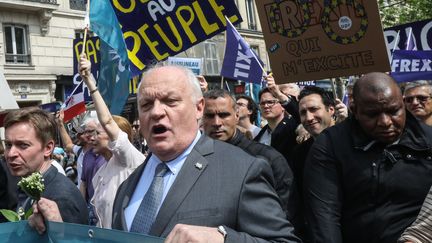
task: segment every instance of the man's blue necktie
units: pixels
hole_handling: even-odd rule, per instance
[[[168,170],[168,168],[165,163],[161,162],[156,168],[154,178],[138,209],[131,226],[130,232],[135,232],[144,234],[148,234],[153,223],[155,219],[157,210],[161,203],[163,194],[164,182],[164,176]]]

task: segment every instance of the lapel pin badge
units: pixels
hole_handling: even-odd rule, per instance
[[[201,163],[197,162],[195,165],[196,168],[200,170],[204,167],[203,166]]]

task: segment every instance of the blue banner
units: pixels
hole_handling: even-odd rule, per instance
[[[115,230],[104,229],[91,226],[66,223],[47,222],[47,232],[41,235],[38,234],[36,230],[31,228],[28,224],[28,221],[19,221],[17,222],[0,224],[0,242],[7,242],[32,243],[36,242],[40,243],[63,242],[73,242],[80,243],[89,242],[98,243],[96,242],[111,243],[137,242],[150,243],[163,243],[164,239],[152,236],[145,235]]]
[[[90,61],[92,65],[92,69],[91,71],[96,80],[98,80],[100,64],[101,63],[100,58],[100,41],[98,37],[88,37],[86,43],[85,52],[89,61]],[[67,90],[65,90],[65,97],[69,97],[76,85],[80,84],[82,80],[78,71],[78,67],[80,56],[83,46],[83,39],[78,38],[73,40],[73,75],[74,73],[73,82],[74,86]],[[84,98],[86,103],[91,102],[92,100],[87,87],[84,82]]]
[[[226,44],[224,60],[223,65],[221,71],[222,76],[238,80],[242,80],[249,83],[261,84],[262,79],[263,75],[263,71],[262,67],[263,65],[262,61],[258,59],[256,55],[250,47],[248,43],[245,41],[232,24],[228,20],[226,39]]]
[[[413,45],[414,43],[418,50],[432,50],[432,19],[428,20],[419,21],[384,29],[384,35],[386,40],[387,48],[390,54],[394,47],[396,51],[397,50],[405,50],[407,42],[411,32]]]
[[[398,82],[403,82],[419,80],[432,80],[432,51],[414,51],[400,50],[396,50],[393,54],[392,69],[391,76]]]
[[[140,1],[136,0],[130,1],[125,1],[111,0],[115,12],[121,25],[125,40],[131,65],[132,76],[136,76],[142,72],[146,66],[165,59],[183,51],[225,30],[226,22],[225,15],[234,23],[239,23],[241,19],[234,0],[206,0],[194,1],[190,0]]]

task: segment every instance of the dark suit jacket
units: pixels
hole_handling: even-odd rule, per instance
[[[293,233],[293,227],[285,217],[278,198],[272,186],[272,174],[270,166],[265,161],[252,157],[240,149],[226,143],[214,140],[203,135],[189,155],[165,199],[156,218],[155,222],[150,231],[150,235],[165,237],[169,234],[175,225],[179,223],[212,227],[224,225],[229,233],[225,242],[260,242],[267,241],[290,242],[301,242]],[[146,162],[144,162],[118,189],[113,209],[113,229],[128,230],[124,218],[124,210],[127,206],[144,169]],[[202,163],[202,169],[197,168],[196,163]]]
[[[18,178],[14,176],[11,175],[5,161],[4,160],[2,156],[0,156],[0,209],[7,209],[14,210],[16,209],[17,201],[16,194]],[[9,222],[2,216],[4,215],[0,214],[0,223],[5,222]]]

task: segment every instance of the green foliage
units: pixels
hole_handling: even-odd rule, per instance
[[[20,216],[15,212],[11,210],[4,209],[0,209],[0,213],[10,222],[16,222],[20,220]]]
[[[408,23],[432,18],[432,0],[378,0],[380,11],[381,18],[384,28],[390,27],[394,26]]]

